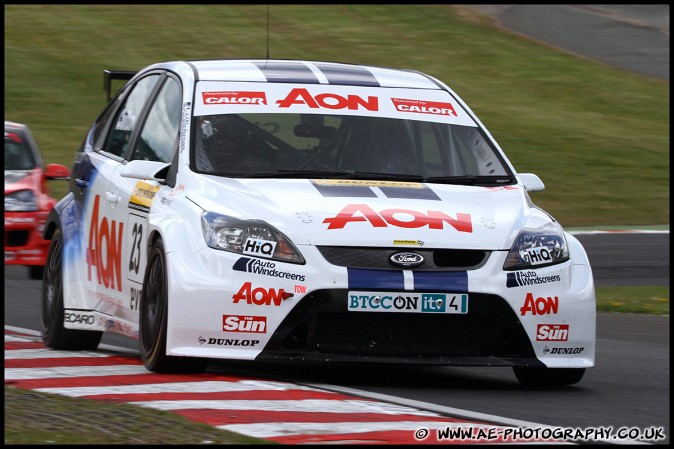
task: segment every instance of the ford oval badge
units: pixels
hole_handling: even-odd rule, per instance
[[[411,252],[402,252],[393,254],[390,258],[390,261],[394,264],[401,266],[408,267],[414,267],[422,265],[424,262],[424,257],[419,254]]]

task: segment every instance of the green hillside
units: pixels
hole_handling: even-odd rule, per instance
[[[499,142],[519,172],[535,172],[545,181],[547,191],[532,194],[533,200],[567,226],[658,225],[669,224],[669,82],[639,76],[574,57],[500,29],[463,7],[452,5],[313,5],[270,5],[269,54],[272,58],[325,60],[421,70],[444,81],[465,100]],[[267,5],[216,5],[5,5],[5,118],[26,123],[33,129],[46,161],[70,165],[86,131],[105,104],[103,69],[137,70],[152,63],[171,59],[264,58],[267,54]],[[65,193],[64,183],[54,184],[57,197]]]

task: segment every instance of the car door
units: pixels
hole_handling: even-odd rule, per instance
[[[113,253],[119,257],[115,261],[115,289],[109,289],[110,295],[114,294],[114,310],[112,314],[127,322],[138,323],[138,307],[147,257],[148,219],[154,196],[162,185],[156,181],[134,179],[121,176],[123,164],[119,164],[111,174],[101,198],[105,200],[106,214],[110,221],[118,224],[116,239],[117,248],[113,248]],[[182,91],[179,81],[172,76],[164,75],[160,80],[154,93],[148,100],[145,108],[124,151],[124,159],[129,161],[136,160],[170,162],[178,144],[181,113]]]
[[[86,295],[89,302],[89,308],[114,316],[128,316],[128,287],[126,287],[127,260],[126,233],[129,226],[124,211],[126,207],[122,204],[121,193],[126,187],[117,185],[119,178],[118,174],[125,161],[124,156],[129,153],[132,142],[140,127],[149,103],[154,96],[162,78],[160,73],[154,73],[134,81],[132,85],[125,88],[126,93],[124,98],[116,108],[110,111],[110,116],[101,118],[109,121],[109,128],[95,145],[96,151],[89,152],[87,164],[91,165],[93,174],[89,177],[86,187],[86,211],[84,219],[85,231],[83,235],[86,260]]]

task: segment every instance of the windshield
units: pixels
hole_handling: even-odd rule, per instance
[[[30,170],[36,167],[36,162],[30,149],[30,148],[25,141],[19,134],[11,132],[5,132],[5,170]]]
[[[440,89],[389,88],[348,85],[199,81],[196,87],[193,127],[192,167],[196,172],[233,177],[256,177],[343,178],[440,182],[491,185],[511,184],[516,182],[510,168],[470,115],[450,93]]]
[[[311,114],[227,114],[198,117],[193,164],[198,172],[236,177],[269,176],[349,177],[360,174],[359,178],[396,179],[406,176],[410,179],[446,181],[461,178],[499,184],[511,182],[512,174],[476,127],[391,118]]]

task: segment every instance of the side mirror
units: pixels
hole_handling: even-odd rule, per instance
[[[45,167],[45,177],[50,180],[55,179],[67,180],[70,176],[70,169],[64,165],[58,164],[47,164]]]
[[[132,160],[125,164],[120,173],[121,177],[129,178],[151,180],[161,182],[165,182],[166,173],[170,164],[168,163],[156,161]]]
[[[516,174],[519,184],[523,185],[526,191],[529,192],[543,191],[545,188],[544,184],[540,178],[536,175],[532,173],[524,173],[520,174]]]

